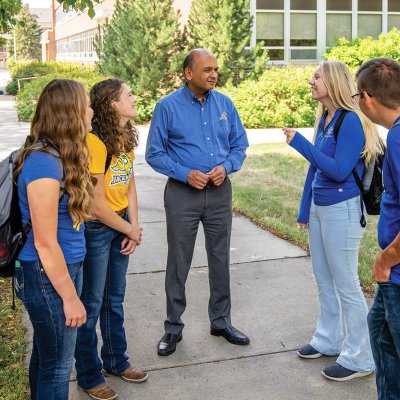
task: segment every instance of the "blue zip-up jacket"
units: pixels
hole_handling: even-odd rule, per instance
[[[380,216],[378,224],[378,241],[381,249],[385,249],[396,237],[400,231],[400,142],[400,125],[390,128],[387,137],[387,148],[384,160],[383,169],[384,192],[382,196]],[[400,264],[391,268],[390,280],[396,284],[400,284]],[[396,121],[400,121],[400,116]]]
[[[327,114],[322,117],[320,123],[314,145],[297,131],[289,145],[306,158],[310,163],[301,200],[297,222],[308,223],[312,199],[316,205],[325,206],[332,205],[360,195],[359,189],[352,174],[352,170],[356,166],[357,174],[362,177],[364,169],[364,163],[361,154],[365,144],[364,132],[358,115],[354,112],[349,112],[344,118],[336,143],[333,130],[338,117],[342,110],[337,109],[333,118],[324,131],[324,126]]]

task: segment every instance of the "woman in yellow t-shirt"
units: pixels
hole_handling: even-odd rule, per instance
[[[134,150],[138,143],[138,131],[130,121],[139,114],[135,108],[136,100],[128,86],[123,81],[116,79],[109,79],[95,84],[90,93],[90,100],[94,113],[92,123],[93,133],[89,133],[87,141],[89,149],[89,167],[95,186],[92,210],[95,220],[86,223],[85,232],[87,252],[84,265],[83,289],[81,299],[87,311],[87,323],[79,329],[75,354],[78,385],[94,399],[114,399],[118,394],[105,382],[104,375],[116,375],[128,382],[144,382],[149,375],[139,368],[130,364],[126,352],[127,346],[124,325],[124,313],[123,306],[129,257],[140,243],[141,237],[141,229],[138,223],[137,196],[133,170]],[[99,318],[103,343],[100,360],[97,349],[96,325]]]

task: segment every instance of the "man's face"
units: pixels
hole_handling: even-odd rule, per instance
[[[217,82],[218,76],[218,64],[216,59],[213,55],[205,53],[196,53],[194,57],[192,69],[188,67],[185,71],[185,75],[188,82],[189,87],[196,93],[204,93],[215,88]]]

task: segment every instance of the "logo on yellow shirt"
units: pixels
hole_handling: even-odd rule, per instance
[[[120,184],[124,185],[124,186],[128,185],[132,172],[133,167],[131,158],[125,153],[121,153],[121,155],[117,159],[116,163],[110,167],[112,174],[112,178],[110,182],[110,186],[114,186]]]

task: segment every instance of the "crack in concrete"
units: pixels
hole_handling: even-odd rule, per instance
[[[146,372],[151,372],[167,370],[187,367],[201,365],[211,364],[215,364],[228,361],[232,361],[236,360],[247,359],[272,355],[282,354],[298,350],[298,346],[297,348],[278,351],[264,352],[248,355],[225,358],[210,360],[206,360],[198,362],[186,363],[181,363],[183,364],[162,367],[146,368]],[[73,382],[78,379],[74,378],[69,381]]]
[[[290,260],[297,259],[310,258],[310,256],[308,255],[300,255],[302,256],[284,257],[267,259],[248,261],[241,262],[235,263],[230,264],[230,266],[242,265],[249,264],[266,262],[273,261]],[[138,275],[145,274],[160,273],[165,272],[165,269],[156,269],[151,271],[133,272],[127,272],[127,275]],[[195,266],[190,268],[191,270],[204,268],[208,268],[208,265],[203,265],[201,266]]]

